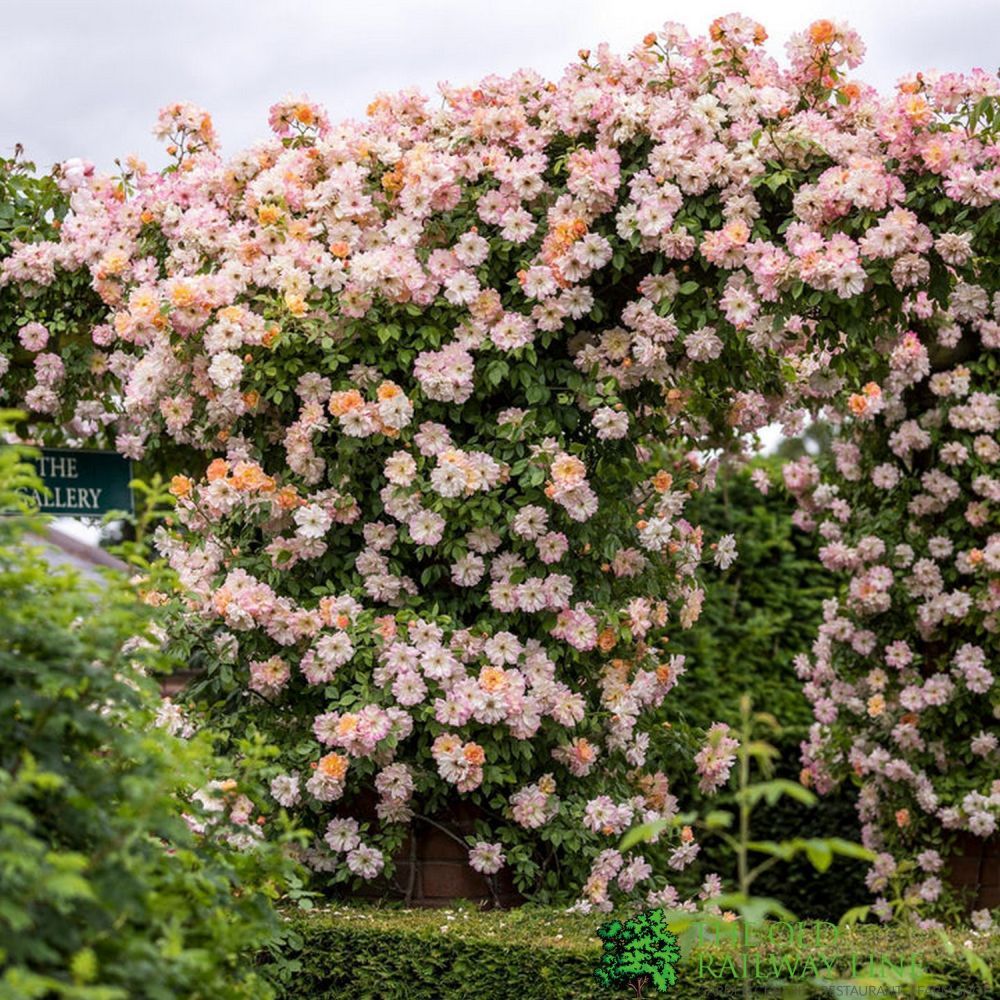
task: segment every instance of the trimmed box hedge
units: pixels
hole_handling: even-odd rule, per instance
[[[478,1000],[594,1000],[631,993],[602,989],[592,977],[602,948],[595,932],[603,918],[570,915],[560,910],[532,908],[485,912],[472,909],[426,910],[344,907],[287,915],[288,938],[282,948],[282,963],[272,966],[282,1000]],[[870,954],[899,964],[912,953],[923,968],[944,978],[945,984],[919,990],[920,1000],[960,1000],[998,997],[998,991],[973,974],[962,952],[963,942],[971,940],[983,967],[1000,968],[1000,934],[987,938],[960,931],[948,932],[953,954],[937,934],[862,926],[841,930],[835,943],[824,943],[819,950],[846,970],[854,953],[862,965]],[[737,944],[697,944],[682,960],[670,997],[696,1000],[735,1000],[742,995],[742,980],[731,978],[726,959],[741,967]],[[774,935],[775,945],[756,945],[751,952],[766,970],[773,954],[787,964],[800,963],[818,950],[807,946],[782,946],[788,927]],[[798,987],[796,999],[837,996],[809,985]],[[764,979],[752,981],[752,996],[780,996]],[[860,988],[841,990],[840,996],[864,996]]]

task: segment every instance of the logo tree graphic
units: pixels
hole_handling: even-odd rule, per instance
[[[656,991],[664,991],[676,982],[676,972],[673,966],[681,958],[676,936],[668,930],[663,912],[658,909],[642,913],[626,921],[613,920],[600,926],[596,932],[602,940],[604,950],[599,967],[594,972],[595,977],[601,985],[612,988],[629,987],[639,998],[651,982]]]

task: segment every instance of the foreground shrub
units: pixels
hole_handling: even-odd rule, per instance
[[[343,997],[372,1000],[398,996],[413,1000],[517,997],[521,1000],[595,1000],[620,995],[598,985],[594,977],[603,950],[597,932],[601,919],[530,907],[511,912],[366,910],[347,908],[289,917],[291,929],[302,945],[286,954],[279,995],[284,1000],[334,1000]],[[786,946],[790,931],[777,924],[772,945],[766,925],[756,935],[766,943],[752,947],[753,961],[759,963],[766,976],[752,985],[756,997],[774,969],[799,986],[801,999],[829,997],[830,992],[810,985],[809,957],[824,967],[818,955],[824,955],[843,975],[861,971],[871,959],[879,969],[915,967],[939,977],[933,993],[920,993],[941,1000],[992,997],[992,988],[970,966],[996,965],[1000,958],[1000,937],[976,938],[971,960],[962,951],[963,936],[943,939],[928,933],[904,934],[868,926],[839,930],[822,928],[819,948],[805,942]],[[732,978],[727,961],[741,969],[738,945],[725,941],[711,944],[704,935],[701,944],[681,937],[684,958],[676,965],[677,981],[665,993],[680,1000],[728,1000],[743,996],[741,980]],[[859,987],[842,995],[864,995]],[[817,933],[811,926],[800,934]]]
[[[267,997],[270,990],[244,958],[271,940],[278,927],[270,902],[284,864],[267,843],[251,853],[235,849],[260,839],[236,821],[253,807],[233,781],[208,783],[232,772],[214,757],[208,737],[183,740],[157,726],[170,716],[143,670],[162,666],[149,615],[123,581],[110,579],[104,589],[85,584],[72,572],[55,571],[25,539],[17,522],[0,516],[0,816],[0,996],[5,1000],[56,997],[90,1000]],[[30,468],[20,463],[13,449],[0,449],[0,510],[19,503],[10,488],[31,482]]]

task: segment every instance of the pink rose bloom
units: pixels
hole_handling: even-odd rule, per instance
[[[475,871],[488,875],[494,874],[502,868],[506,860],[502,850],[502,844],[496,843],[492,844],[480,841],[469,852],[469,864]]]
[[[20,328],[18,334],[20,342],[25,349],[34,352],[41,351],[47,344],[49,337],[49,332],[46,327],[39,323],[35,322],[30,322]]]

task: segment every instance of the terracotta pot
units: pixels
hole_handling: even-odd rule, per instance
[[[1000,905],[1000,836],[985,840],[968,833],[959,833],[947,862],[948,870],[948,879],[953,886],[966,891],[971,909],[992,909]]]

